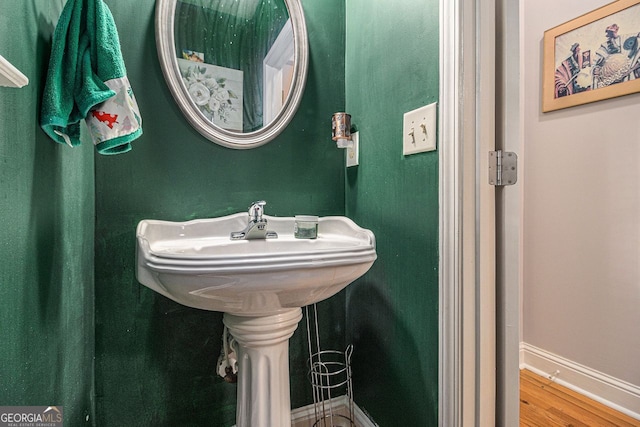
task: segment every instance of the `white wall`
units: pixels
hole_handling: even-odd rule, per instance
[[[539,0],[521,1],[522,13],[523,56],[522,91],[524,101],[522,166],[524,195],[523,256],[523,342],[640,387],[640,94],[604,101],[543,114],[541,110],[541,85],[542,39],[544,31],[610,2],[610,0]]]

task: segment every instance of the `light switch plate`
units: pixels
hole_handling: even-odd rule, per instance
[[[355,132],[351,134],[352,142],[352,146],[346,149],[346,167],[350,167],[359,165],[359,132]]]
[[[411,111],[404,114],[403,129],[403,154],[408,155],[428,151],[432,151],[436,149],[437,125],[437,102]]]

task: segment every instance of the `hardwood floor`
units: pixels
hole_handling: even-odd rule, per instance
[[[607,426],[624,427],[640,427],[640,421],[627,416],[555,383],[548,379],[539,376],[527,370],[522,370],[520,374],[520,426],[543,427],[563,426],[568,427],[603,427]]]

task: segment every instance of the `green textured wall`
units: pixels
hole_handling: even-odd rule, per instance
[[[438,1],[410,0],[394,3],[390,7],[372,8],[367,0],[347,0],[346,9],[346,107],[360,133],[360,166],[349,169],[346,178],[346,213],[359,224],[374,231],[377,241],[378,258],[371,271],[347,290],[347,316],[348,338],[354,345],[353,365],[355,400],[382,426],[437,426],[438,381],[438,152],[422,153],[406,157],[402,153],[402,113],[436,101],[438,96]]]
[[[92,405],[94,330],[93,318],[94,166],[92,145],[85,145],[72,150],[51,142],[40,129],[37,121],[43,84],[43,76],[47,67],[51,36],[64,2],[60,0],[35,0],[27,2],[3,2],[0,17],[0,53],[22,71],[30,80],[29,85],[21,89],[0,87],[0,406],[17,405],[64,405],[64,414],[70,426],[93,423]]]
[[[142,218],[178,220],[221,215],[244,210],[253,199],[266,198],[268,214],[316,213],[320,215],[345,214],[377,234],[379,259],[369,273],[346,291],[320,305],[324,348],[342,347],[346,338],[355,344],[353,363],[356,401],[381,425],[435,425],[437,418],[437,229],[437,153],[402,157],[400,141],[403,112],[437,100],[438,86],[438,5],[411,0],[377,12],[362,0],[348,0],[345,62],[345,2],[303,0],[310,38],[311,68],[301,109],[283,135],[257,150],[233,151],[208,142],[187,125],[165,85],[156,56],[154,36],[154,0],[107,0],[118,26],[128,72],[143,115],[144,133],[130,153],[113,157],[95,157],[88,143],[74,150],[51,143],[38,128],[37,121],[43,74],[46,68],[51,35],[64,0],[35,0],[4,5],[0,19],[0,53],[18,66],[32,81],[23,89],[0,88],[0,298],[0,405],[64,405],[68,425],[232,425],[236,389],[214,376],[222,328],[221,315],[182,307],[137,284],[134,271],[135,225]],[[362,135],[361,166],[344,173],[342,154],[329,140],[329,116],[346,107]],[[310,402],[309,388],[305,373],[306,346],[303,322],[291,341],[292,404],[295,408]],[[94,215],[95,217],[95,417],[93,411],[94,302]]]
[[[135,228],[139,220],[146,218],[178,220],[217,216],[246,210],[251,201],[266,199],[266,213],[281,216],[302,213],[327,215],[344,213],[344,171],[342,154],[330,140],[330,114],[344,108],[344,8],[341,0],[303,0],[309,34],[311,55],[308,82],[299,111],[286,131],[273,142],[254,150],[231,150],[207,141],[190,127],[175,104],[162,76],[156,54],[154,34],[154,0],[125,1],[107,0],[119,30],[128,74],[142,113],[144,134],[126,155],[96,158],[96,384],[98,425],[205,425],[228,426],[234,423],[236,386],[227,384],[216,376],[215,365],[220,349],[222,330],[222,314],[183,307],[138,284],[135,278]],[[307,355],[303,322],[291,341],[292,403],[294,407],[309,403],[311,397],[304,367]],[[343,346],[344,332],[344,293],[323,304],[321,316],[332,319],[334,330],[328,331]]]

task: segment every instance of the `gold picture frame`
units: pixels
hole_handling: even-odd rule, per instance
[[[543,86],[542,107],[543,112],[547,112],[634,93],[640,92],[640,0],[618,0],[544,32]]]

